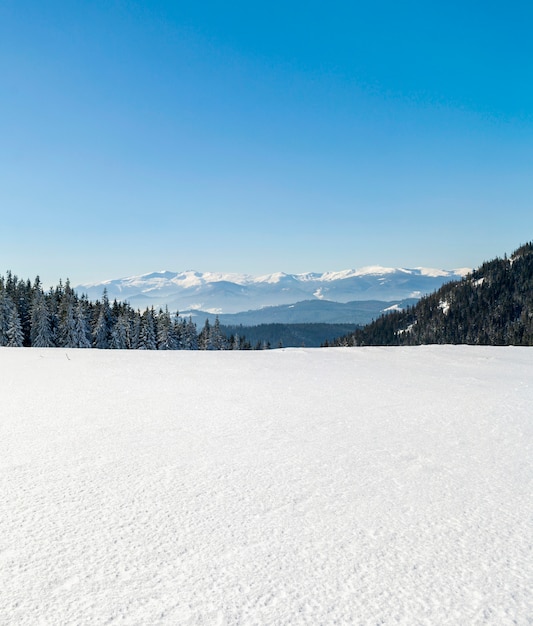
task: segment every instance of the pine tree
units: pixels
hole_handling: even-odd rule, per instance
[[[184,350],[184,341],[186,322],[185,320],[181,320],[178,311],[172,319],[172,332],[175,339],[176,345],[175,349],[180,350]]]
[[[182,339],[183,345],[183,349],[188,350],[199,350],[199,343],[197,329],[190,316],[188,320],[183,327]]]
[[[120,314],[113,327],[111,334],[110,347],[114,349],[127,349],[129,346],[129,339],[130,321],[126,312]]]
[[[138,349],[147,350],[153,350],[157,349],[154,313],[153,308],[149,309],[147,308],[141,317],[140,335]]]
[[[32,300],[31,317],[31,331],[30,329],[31,345],[34,347],[54,347],[48,303],[37,277]]]
[[[68,279],[67,279],[64,290],[61,296],[58,308],[58,319],[57,346],[68,348],[74,348],[78,347],[78,338],[76,329],[75,308],[76,303],[75,294],[71,287]]]
[[[232,350],[240,350],[241,348],[241,341],[239,336],[236,332],[231,338],[230,341],[230,345]]]
[[[211,326],[208,319],[206,318],[204,326],[198,335],[198,349],[203,350],[212,350],[213,348],[211,340],[212,336],[211,335]]]
[[[93,344],[95,348],[102,349],[109,349],[112,326],[111,321],[112,316],[106,289],[104,289],[102,301],[99,305],[98,315],[93,332]]]
[[[157,338],[157,350],[174,350],[178,348],[178,343],[171,317],[167,307],[165,307],[165,311],[160,310],[156,318]]]
[[[74,314],[75,326],[75,336],[74,347],[81,348],[90,348],[92,344],[91,337],[88,308],[86,300],[84,298],[80,298],[77,302]]]
[[[24,338],[20,318],[15,304],[11,298],[7,295],[8,317],[8,324],[6,333],[7,339],[7,347],[22,347]]]
[[[215,321],[212,328],[211,328],[209,340],[210,344],[210,349],[217,350],[225,350],[227,347],[227,341],[221,330],[218,316],[216,316]]]
[[[19,313],[23,335],[23,346],[30,346],[31,313],[31,300],[32,290],[31,281],[27,280],[26,282],[21,281],[18,283],[16,299],[17,308]]]
[[[8,295],[5,289],[3,279],[0,282],[0,346],[6,346],[8,341],[7,333],[9,320],[8,313],[8,308],[7,301]]]
[[[138,349],[139,347],[141,332],[141,316],[139,310],[131,313],[129,328],[129,343],[128,347],[131,349]]]

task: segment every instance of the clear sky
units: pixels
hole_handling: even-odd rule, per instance
[[[259,273],[339,270],[375,264],[396,266],[471,267],[533,239],[533,3],[485,1],[295,1],[85,0],[1,0],[0,13],[0,274],[9,269],[24,278],[40,274],[45,284],[69,277],[73,284],[165,269]]]

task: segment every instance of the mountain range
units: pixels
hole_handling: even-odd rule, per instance
[[[100,299],[105,288],[110,300],[126,301],[133,307],[143,310],[149,307],[157,308],[168,306],[169,310],[188,314],[192,313],[231,314],[255,311],[269,307],[287,306],[306,301],[305,318],[292,319],[293,322],[307,321],[313,316],[311,303],[317,304],[317,311],[324,311],[326,302],[343,304],[371,300],[386,303],[408,299],[418,299],[425,294],[433,292],[447,282],[461,279],[470,269],[442,270],[418,267],[413,269],[373,266],[359,269],[320,273],[287,274],[282,272],[258,276],[244,274],[204,273],[191,270],[182,272],[162,271],[77,286],[75,291],[86,294],[92,300]],[[246,324],[258,323],[251,314]]]

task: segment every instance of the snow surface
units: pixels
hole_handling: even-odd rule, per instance
[[[450,307],[450,303],[446,300],[440,300],[438,307],[439,305],[439,307],[442,311],[444,315],[447,315],[449,311]]]
[[[0,623],[9,625],[160,624],[495,624],[533,624],[532,485],[531,443],[533,430],[533,353],[532,349],[436,346],[412,348],[297,349],[254,352],[162,352],[0,348],[0,371],[3,391],[0,412]]]
[[[384,309],[383,308],[383,312],[394,311],[401,311],[404,309],[397,303],[394,304]]]

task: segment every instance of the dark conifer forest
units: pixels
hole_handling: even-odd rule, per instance
[[[506,345],[533,346],[533,242],[518,247],[511,257],[497,258],[484,264],[460,281],[447,283],[434,293],[423,298],[415,305],[404,310],[387,313],[367,326],[334,341],[330,345],[343,346],[444,344]]]
[[[71,288],[68,280],[45,292],[38,276],[34,282],[21,280],[10,272],[0,278],[0,346],[17,347],[29,346],[38,347],[167,350],[194,350],[251,349],[246,337],[227,337],[222,333],[218,319],[212,324],[207,323],[199,332],[192,319],[181,318],[178,313],[172,314],[167,310],[148,308],[143,312],[134,310],[128,303],[110,302],[105,291],[101,299],[91,303],[84,295],[80,296]]]

